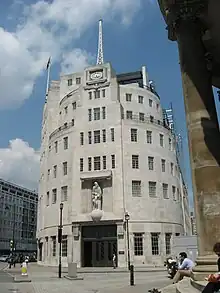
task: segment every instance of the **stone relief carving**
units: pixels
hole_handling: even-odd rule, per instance
[[[102,208],[102,192],[101,188],[97,182],[94,182],[94,184],[92,188],[92,209],[95,210],[101,210]]]

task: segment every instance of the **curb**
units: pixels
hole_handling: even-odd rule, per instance
[[[20,276],[14,276],[14,282],[17,283],[24,283],[31,282],[31,279],[27,276],[22,276],[24,277]]]

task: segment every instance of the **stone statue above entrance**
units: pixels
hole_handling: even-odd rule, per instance
[[[92,209],[95,210],[102,210],[102,190],[98,183],[96,182],[94,182],[92,189]]]

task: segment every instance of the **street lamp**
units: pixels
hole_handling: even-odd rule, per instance
[[[59,264],[58,273],[58,277],[61,278],[61,271],[62,265],[61,265],[62,249],[62,227],[63,229],[62,220],[63,204],[64,203],[60,203],[60,223],[58,227],[58,235],[59,251]]]
[[[128,212],[126,212],[125,215],[126,228],[127,236],[127,252],[128,266],[129,271],[130,269],[130,243],[129,230],[129,226],[130,214],[129,216]]]

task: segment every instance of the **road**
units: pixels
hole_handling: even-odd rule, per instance
[[[15,289],[13,281],[13,277],[1,269],[0,270],[0,292],[3,293],[10,293],[8,292],[15,293],[19,293],[13,289]]]

